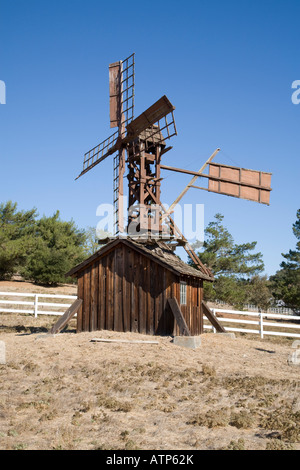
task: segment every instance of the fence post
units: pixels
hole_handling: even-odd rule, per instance
[[[216,329],[213,325],[212,330],[213,328],[213,333],[216,333]],[[213,315],[215,315],[215,309],[212,309]]]
[[[264,338],[263,325],[263,314],[260,310],[259,313],[260,321],[260,336],[262,340]]]
[[[39,295],[35,294],[34,307],[34,315],[36,319],[38,315],[38,296]]]

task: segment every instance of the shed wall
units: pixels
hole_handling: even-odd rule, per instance
[[[92,331],[104,329],[125,332],[137,332],[147,334],[168,335],[179,334],[179,331],[167,302],[168,298],[176,297],[180,301],[179,276],[147,257],[124,245],[119,245],[99,259],[78,273],[78,297],[84,301],[77,315],[77,331]],[[187,283],[187,305],[180,307],[192,334],[201,334],[203,328],[201,311],[202,289],[202,280],[185,277],[181,278]]]

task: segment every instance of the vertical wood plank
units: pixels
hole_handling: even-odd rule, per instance
[[[163,303],[163,288],[164,290],[163,283],[163,269],[161,266],[157,265],[157,305],[158,307],[157,312],[158,310],[157,319],[157,334],[162,334],[163,328],[163,310],[164,312]]]
[[[201,281],[201,284],[199,288],[198,287],[199,295],[199,307],[200,323],[200,334],[203,334],[204,330],[203,323],[203,311],[201,307],[203,298],[203,281]]]
[[[78,278],[78,289],[77,287],[78,294],[78,298],[83,300],[84,296],[84,282],[82,272]],[[82,304],[77,313],[77,327],[76,331],[79,333],[80,332],[82,332],[82,326],[83,312],[83,308]]]
[[[101,301],[102,295],[101,290],[101,284],[103,276],[103,261],[101,258],[98,263],[98,274],[97,293],[97,330],[100,330],[101,328]]]
[[[113,318],[114,296],[114,252],[108,254],[107,259],[107,264],[106,271],[107,269],[106,286],[106,328],[109,330],[113,330]]]
[[[195,296],[195,292],[196,292],[194,283],[194,279],[191,279],[191,327],[192,335],[196,335],[197,334],[196,331],[197,328],[196,323],[197,318],[196,317],[196,313],[195,306],[196,308]]]
[[[187,280],[187,313],[188,321],[187,323],[190,331],[192,330],[191,317],[191,288],[189,280]]]
[[[139,324],[138,329],[140,333],[145,334],[146,332],[146,307],[145,284],[145,276],[146,260],[143,256],[139,255],[139,280],[138,285],[139,307],[139,318],[138,316]]]
[[[115,294],[114,317],[115,318],[114,325],[114,330],[124,332],[123,313],[123,299],[122,301],[123,295],[123,246],[121,245],[115,250],[116,254],[115,279]]]
[[[149,333],[151,335],[155,334],[155,317],[156,311],[155,313],[156,308],[155,289],[155,285],[157,281],[156,276],[156,263],[155,263],[151,261],[150,266],[150,270],[149,274],[150,280],[150,309],[149,322],[150,320]]]
[[[162,323],[162,334],[165,334],[166,328],[166,291],[165,293],[166,287],[166,271],[163,267],[162,272]]]
[[[174,317],[172,313],[168,302],[166,302],[165,313],[165,330],[164,334],[168,334],[169,335],[173,333],[174,327]],[[165,288],[165,296],[166,300],[171,299],[173,298],[173,294],[172,281],[173,276],[171,272],[167,270],[165,272],[166,285]]]
[[[131,331],[131,288],[133,269],[133,262],[132,251],[129,247],[124,247],[124,265],[123,270],[124,268],[123,287],[123,305],[124,327],[124,331]]]
[[[176,277],[174,281],[174,298],[176,298],[179,305],[180,305],[180,283],[180,278]],[[175,322],[174,331],[174,336],[179,335],[179,328],[177,324],[177,322]],[[181,309],[182,311],[182,308]]]
[[[101,269],[99,272],[99,298],[98,303],[99,307],[98,316],[98,328],[101,330],[106,328],[105,319],[106,321],[106,257],[102,257],[104,258],[101,258]]]
[[[83,317],[83,331],[89,331],[90,308],[90,285],[91,269],[89,266],[84,272],[84,286]]]
[[[139,272],[138,267],[139,263],[138,254],[135,252],[133,252],[133,281],[131,285],[131,331],[136,332],[138,332],[138,328],[139,322],[138,323],[139,313],[138,285],[139,279]]]
[[[91,300],[89,328],[91,332],[97,329],[97,309],[98,297],[97,293],[98,287],[98,263],[94,263],[91,268],[91,281],[90,292]]]
[[[148,334],[152,334],[151,332],[152,328],[151,327],[152,323],[151,298],[151,262],[149,258],[147,258],[146,261],[146,268],[145,273],[146,281],[145,285],[146,305],[145,304],[146,312],[146,333]]]
[[[123,272],[122,283],[122,311],[123,319],[122,317],[124,333],[125,332],[129,331],[128,326],[128,316],[127,318],[128,312],[127,302],[128,300],[128,276],[127,272],[129,271],[129,264],[128,249],[124,246],[122,246],[123,254],[123,264],[122,268]]]

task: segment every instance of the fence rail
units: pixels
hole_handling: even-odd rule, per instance
[[[73,301],[77,299],[77,296],[69,295],[61,295],[33,293],[0,292],[0,313],[12,313],[31,314],[35,316],[35,318],[39,315],[48,315],[59,316],[63,315],[67,308],[72,305]],[[62,302],[56,302],[52,299],[57,300],[72,300],[72,303]],[[32,300],[18,300],[18,298],[25,298],[29,299],[32,298]],[[8,299],[4,297],[9,297],[14,299]],[[17,308],[10,308],[10,306],[14,306]],[[51,299],[52,301],[48,302],[47,299]],[[41,298],[45,301],[40,301]]]
[[[283,314],[269,313],[264,312],[242,311],[220,309],[214,308],[212,311],[219,321],[223,324],[227,332],[238,332],[255,334],[259,334],[262,339],[267,335],[291,337],[300,338],[300,333],[287,331],[272,331],[267,328],[279,328],[280,330],[291,329],[296,330],[300,329],[300,316]],[[244,325],[250,325],[258,327],[254,329],[239,327],[241,328],[226,326],[230,323]],[[298,322],[283,323],[279,321],[271,322],[267,319],[284,320],[290,320]],[[214,333],[216,331],[212,325],[205,322],[203,327],[206,329],[212,329]],[[244,319],[243,316],[248,317],[256,317],[256,320]],[[242,318],[232,318],[236,315]],[[227,317],[226,318],[226,314],[231,316]]]
[[[268,308],[266,313],[286,314],[289,314],[294,315],[295,312],[290,308],[282,306],[273,306]],[[259,308],[255,305],[251,304],[246,304],[242,307],[247,311],[250,311],[259,312]],[[226,302],[217,300],[215,303],[220,306],[224,306],[225,310],[227,305],[228,308],[228,304]]]

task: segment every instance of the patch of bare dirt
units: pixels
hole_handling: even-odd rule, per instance
[[[287,361],[292,351],[291,344],[239,337],[235,339],[209,333],[202,335],[202,345],[195,351],[174,345],[171,337],[152,337],[131,333],[119,333],[106,331],[76,334],[72,321],[67,331],[55,336],[47,335],[56,318],[0,314],[0,338],[6,345],[7,364],[0,367],[0,449],[150,449],[161,450],[184,449],[190,450],[205,449],[300,449],[300,389],[299,366],[290,366]],[[159,344],[109,343],[92,342],[93,337],[119,339],[156,339]]]

